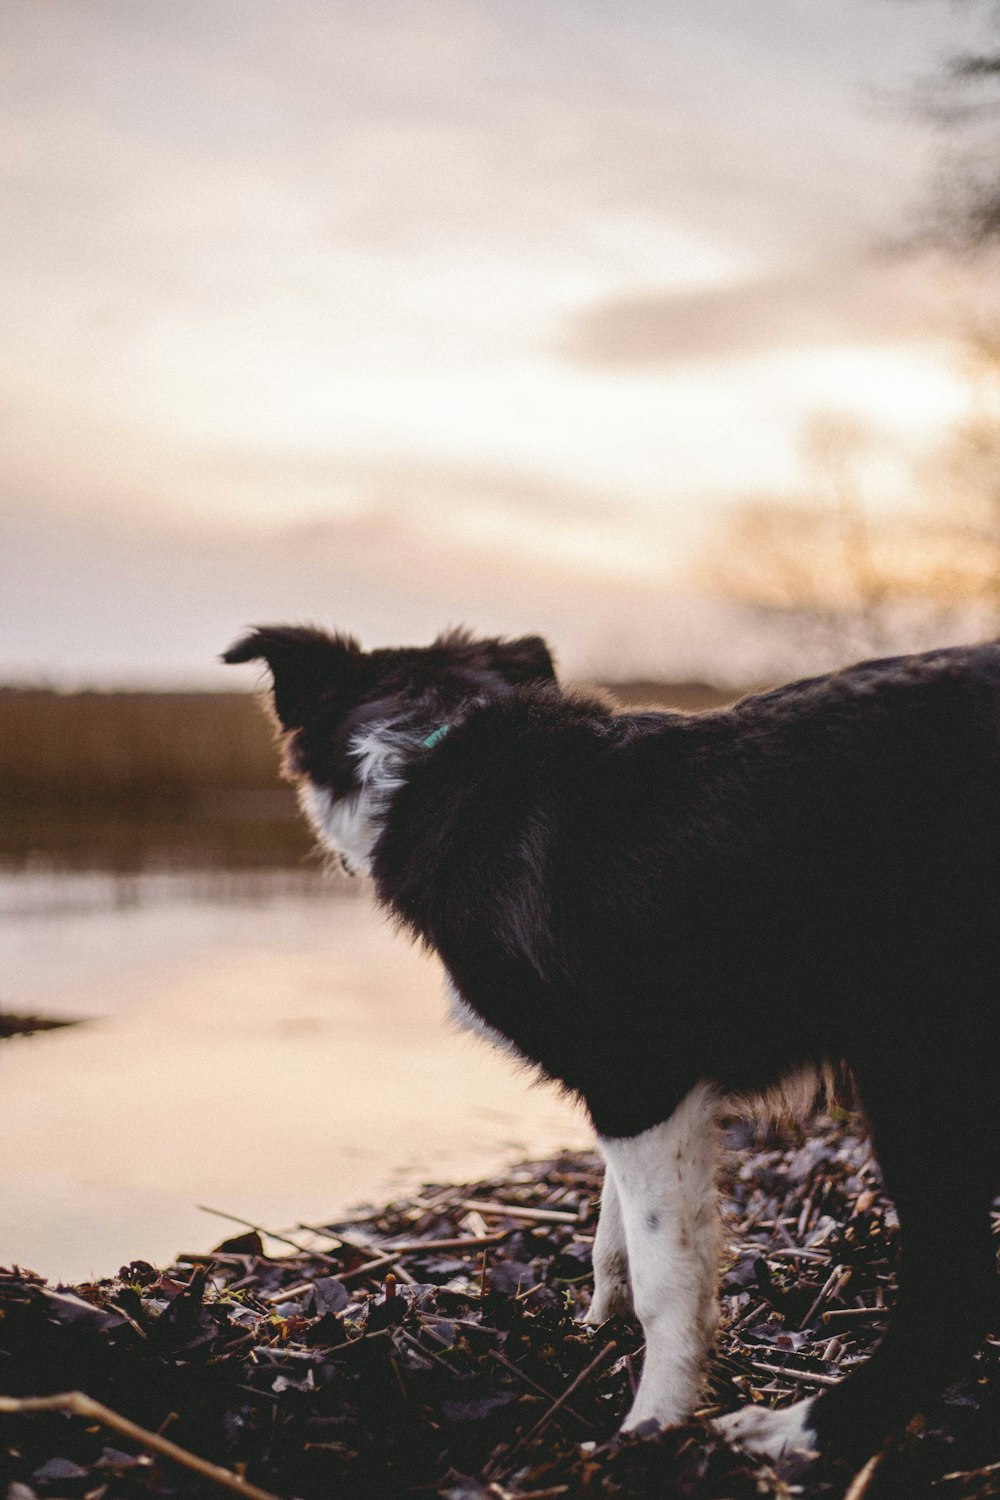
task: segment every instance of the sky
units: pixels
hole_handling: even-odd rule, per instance
[[[232,685],[213,658],[247,622],[306,618],[357,632],[368,645],[423,639],[458,621],[492,631],[545,630],[571,672],[746,677],[765,668],[736,616],[701,592],[699,567],[729,505],[760,493],[794,494],[801,485],[802,428],[817,411],[856,416],[879,436],[883,493],[903,494],[907,461],[947,431],[968,400],[955,339],[979,292],[964,274],[921,257],[887,254],[915,225],[941,145],[912,105],[913,86],[977,39],[977,8],[901,0],[441,0],[5,0],[0,21],[0,528],[0,681]]]

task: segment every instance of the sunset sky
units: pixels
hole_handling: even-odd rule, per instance
[[[570,669],[739,675],[758,669],[727,612],[697,595],[696,565],[723,505],[760,492],[794,493],[801,482],[801,426],[817,410],[860,416],[879,437],[879,494],[902,495],[908,456],[934,443],[967,401],[956,342],[978,292],[952,269],[878,253],[913,230],[941,145],[911,105],[914,84],[976,41],[980,12],[929,0],[384,0],[6,0],[0,25],[0,278],[1,681],[229,683],[212,659],[248,621],[308,617],[357,631],[370,644],[427,636],[447,623],[550,632]]]

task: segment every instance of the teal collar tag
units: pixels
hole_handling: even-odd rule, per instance
[[[421,742],[421,748],[430,749],[436,746],[450,730],[451,726],[446,724],[437,728],[424,738]]]

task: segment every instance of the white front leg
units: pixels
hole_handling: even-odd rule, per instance
[[[590,1326],[598,1326],[611,1316],[630,1316],[633,1311],[632,1295],[629,1280],[628,1256],[624,1225],[617,1187],[610,1168],[606,1168],[593,1254],[594,1280],[594,1294],[584,1322]]]
[[[646,1353],[639,1389],[622,1429],[628,1430],[651,1418],[666,1427],[686,1420],[697,1403],[717,1316],[720,1232],[715,1179],[717,1151],[716,1097],[710,1085],[701,1082],[687,1095],[668,1120],[631,1138],[603,1138],[600,1143],[616,1190],[624,1231],[635,1310],[646,1338]]]

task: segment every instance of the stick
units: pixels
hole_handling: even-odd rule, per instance
[[[838,1265],[832,1271],[823,1285],[808,1311],[801,1320],[799,1326],[800,1330],[806,1328],[811,1322],[816,1313],[838,1285],[844,1276],[847,1268]]]
[[[780,1247],[764,1249],[753,1242],[738,1246],[739,1254],[743,1256],[749,1254],[767,1260],[783,1258],[797,1258],[829,1263],[830,1257],[828,1253],[814,1248],[789,1247]]]
[[[888,1309],[884,1308],[861,1307],[859,1308],[846,1308],[829,1310],[823,1314],[822,1321],[826,1323],[836,1320],[848,1319],[854,1321],[885,1321],[888,1315]]]
[[[296,1240],[230,1213],[199,1204],[197,1206],[199,1210],[235,1223],[255,1232],[290,1246],[300,1254],[310,1257],[339,1271],[339,1264],[334,1258],[316,1250],[301,1246]]]
[[[799,1382],[805,1382],[825,1387],[834,1387],[841,1384],[841,1379],[816,1373],[796,1370],[788,1367],[776,1366],[761,1362],[751,1362],[750,1367],[755,1371],[784,1377]]]
[[[194,1472],[213,1483],[245,1497],[245,1500],[278,1500],[278,1497],[243,1480],[235,1473],[203,1459],[154,1432],[141,1427],[80,1391],[72,1391],[43,1397],[15,1398],[0,1396],[0,1414],[27,1415],[51,1412],[60,1412],[104,1425],[142,1447]]]
[[[512,1230],[501,1230],[479,1236],[463,1236],[435,1239],[411,1239],[381,1244],[365,1243],[359,1240],[346,1238],[335,1229],[327,1230],[305,1223],[299,1223],[298,1229],[323,1235],[329,1239],[334,1239],[350,1248],[362,1251],[368,1254],[388,1252],[399,1254],[450,1249],[478,1248],[484,1245],[498,1243],[510,1236]]]
[[[398,1257],[394,1253],[381,1255],[349,1271],[337,1271],[338,1279],[346,1285],[350,1281],[356,1280],[383,1270],[393,1265]]]
[[[541,1490],[519,1491],[515,1494],[496,1484],[491,1484],[487,1490],[487,1494],[496,1497],[496,1500],[559,1500],[560,1497],[569,1493],[569,1485],[557,1485]]]
[[[430,1251],[452,1249],[475,1249],[497,1244],[508,1238],[513,1231],[503,1230],[480,1236],[444,1238],[435,1240],[407,1240],[385,1246],[386,1251],[390,1250],[396,1254],[406,1254],[419,1253],[425,1250]]]
[[[611,1340],[578,1375],[533,1426],[514,1446],[519,1449],[546,1425],[554,1415],[609,1355],[617,1350],[615,1342]]]
[[[352,1249],[368,1254],[375,1248],[370,1241],[353,1238],[349,1238],[338,1231],[299,1221],[295,1227],[299,1230],[319,1235],[328,1240],[333,1240],[340,1244]]]
[[[460,1207],[465,1210],[478,1212],[482,1214],[501,1215],[535,1222],[578,1225],[580,1221],[579,1214],[562,1211],[532,1208],[484,1200],[470,1199],[461,1201]]]
[[[262,1257],[240,1253],[216,1251],[212,1252],[178,1252],[174,1258],[178,1264],[198,1266],[211,1266],[217,1264],[224,1267],[240,1268],[246,1272],[249,1266],[258,1261]]]
[[[522,1380],[527,1386],[550,1402],[553,1398],[551,1392],[534,1380],[523,1371],[495,1350],[490,1350],[488,1355],[502,1367]],[[593,1423],[584,1417],[564,1400],[562,1411],[568,1416],[576,1420],[589,1429],[593,1429]]]
[[[1000,1471],[1000,1462],[995,1462],[973,1470],[955,1471],[946,1474],[934,1482],[935,1486],[961,1479],[976,1478],[984,1477],[996,1472]]]
[[[884,1449],[871,1456],[854,1477],[845,1493],[844,1500],[862,1500],[868,1491],[876,1471],[884,1456]]]

